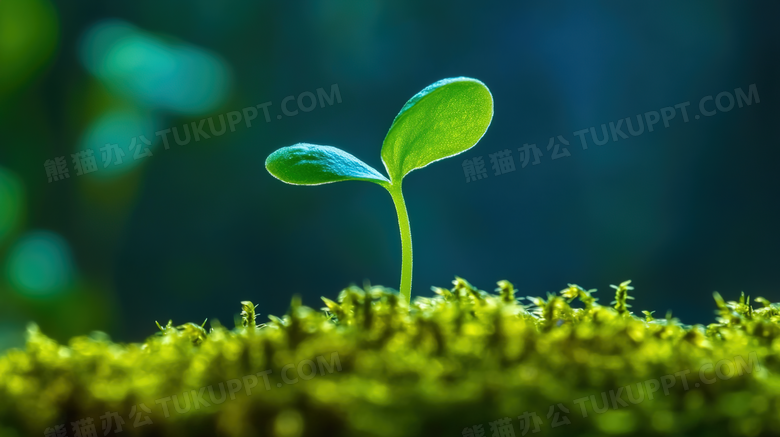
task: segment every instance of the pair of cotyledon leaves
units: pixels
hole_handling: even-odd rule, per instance
[[[471,78],[460,77],[440,80],[419,92],[406,103],[394,120],[382,144],[381,157],[390,179],[349,153],[334,147],[301,143],[274,151],[266,160],[266,169],[275,177],[286,183],[301,185],[316,185],[346,180],[364,180],[386,186],[399,184],[406,174],[436,161],[459,154],[473,147],[485,133],[493,117],[493,102],[491,93],[483,83]]]

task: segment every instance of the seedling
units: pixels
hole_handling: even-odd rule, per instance
[[[253,327],[253,328],[257,326],[256,321],[257,316],[255,311],[258,305],[254,305],[251,301],[241,301],[242,311],[240,315],[242,319],[242,326],[247,327]]]
[[[442,79],[427,87],[408,100],[394,120],[382,144],[381,158],[389,178],[345,151],[334,147],[301,143],[279,149],[268,156],[265,165],[270,174],[284,182],[296,185],[317,185],[348,180],[368,181],[380,185],[389,192],[396,208],[402,245],[402,261],[400,293],[408,304],[411,299],[412,265],[412,245],[410,225],[402,191],[402,179],[412,171],[426,166],[436,161],[457,155],[475,146],[489,126],[493,115],[493,102],[491,93],[481,81],[465,77]]]
[[[155,323],[160,331],[159,335],[163,335],[173,329],[183,332],[188,335],[194,345],[199,345],[208,337],[208,332],[205,328],[205,325],[209,319],[206,319],[200,326],[190,322],[174,327],[172,320],[168,321],[167,325],[161,326],[156,320]]]

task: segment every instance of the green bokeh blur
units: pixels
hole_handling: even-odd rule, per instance
[[[35,320],[46,334],[61,340],[100,329],[121,340],[140,340],[155,331],[154,320],[182,323],[216,317],[230,326],[239,300],[258,301],[261,317],[285,312],[291,296],[298,292],[309,306],[320,307],[319,296],[335,297],[342,287],[365,280],[398,288],[401,257],[396,219],[391,200],[379,187],[348,182],[319,187],[291,187],[274,180],[263,168],[264,159],[277,148],[301,142],[338,146],[380,170],[379,149],[392,119],[411,95],[439,79],[463,75],[478,78],[492,90],[496,114],[486,135],[473,151],[413,173],[404,181],[415,247],[414,295],[430,295],[431,285],[447,286],[455,275],[467,277],[481,289],[492,290],[499,279],[510,279],[524,295],[543,295],[573,282],[600,290],[602,302],[611,300],[608,284],[631,278],[637,289],[635,310],[671,310],[686,323],[711,321],[710,293],[748,293],[780,301],[774,277],[779,257],[777,143],[779,36],[776,5],[728,2],[597,4],[558,2],[544,4],[333,0],[288,2],[230,0],[219,3],[168,1],[126,3],[1,0],[0,15],[0,350],[21,344],[25,323]],[[679,113],[669,127],[583,150],[573,131],[689,101],[692,117],[701,97],[756,85],[761,102],[685,123]],[[490,177],[466,184],[461,162],[482,155]],[[518,170],[496,176],[489,156],[505,149],[513,151]],[[517,150],[526,143],[536,143],[544,153],[541,164],[521,168]],[[572,156],[553,161],[545,145],[555,135],[567,137]],[[320,89],[333,101],[323,103]]]

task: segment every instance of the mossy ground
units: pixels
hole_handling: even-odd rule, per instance
[[[112,435],[120,422],[123,436],[444,436],[599,435],[742,436],[780,435],[780,306],[761,299],[725,302],[716,294],[717,321],[709,326],[680,324],[678,320],[634,316],[626,304],[631,286],[620,284],[613,307],[599,305],[593,293],[572,284],[558,294],[519,303],[510,283],[501,280],[495,294],[486,293],[457,278],[452,289],[435,288],[436,298],[417,298],[409,309],[394,291],[380,287],[343,289],[336,302],[325,299],[327,308],[313,310],[294,298],[288,315],[255,327],[252,303],[243,302],[242,320],[231,331],[215,323],[207,329],[195,324],[168,326],[142,344],[115,344],[102,334],[76,338],[61,346],[31,326],[26,350],[11,350],[0,358],[0,436]]]

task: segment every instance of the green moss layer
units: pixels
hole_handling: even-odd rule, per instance
[[[232,331],[213,323],[208,331],[197,324],[167,325],[142,344],[117,344],[100,334],[72,339],[67,346],[58,344],[31,326],[25,350],[11,350],[0,358],[0,436],[76,435],[73,422],[82,436],[112,433],[120,418],[124,436],[452,436],[591,435],[671,435],[675,436],[780,435],[780,325],[780,306],[761,299],[725,302],[716,294],[717,324],[687,326],[670,317],[660,320],[632,315],[626,302],[630,299],[628,281],[616,287],[614,306],[599,306],[591,292],[572,284],[558,294],[519,303],[511,284],[501,280],[495,294],[486,293],[457,278],[452,289],[435,288],[436,298],[417,298],[409,309],[394,291],[380,287],[344,289],[336,302],[324,299],[327,307],[316,311],[294,298],[288,315],[256,327],[254,304],[242,302],[242,319]]]

